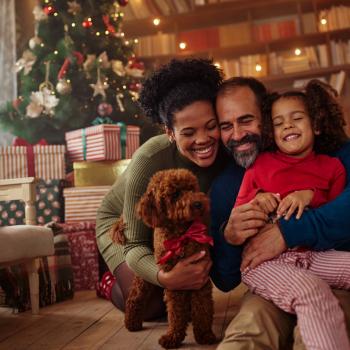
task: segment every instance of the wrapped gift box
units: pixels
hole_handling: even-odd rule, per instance
[[[66,147],[63,145],[36,145],[32,147],[33,151],[33,154],[29,151],[29,147],[23,146],[8,146],[0,147],[0,179],[8,179],[34,176],[45,180],[56,179],[65,179],[65,157]],[[29,168],[33,168],[34,173],[30,173]]]
[[[66,181],[57,179],[51,180],[45,180],[39,179],[36,188],[36,205],[38,224],[44,224],[52,221],[57,222],[64,222],[64,210],[63,189]],[[0,226],[15,225],[24,224],[24,205],[22,201],[0,201]]]
[[[74,292],[74,287],[73,271],[69,246],[68,236],[59,232],[54,232],[54,243],[55,251],[54,255],[47,257],[39,258],[39,299],[40,307],[73,298]],[[0,305],[12,307],[18,312],[27,311],[30,307],[30,297],[29,290],[28,275],[25,269],[24,265],[15,265],[13,266],[0,269],[0,285],[2,297],[0,300]]]
[[[120,130],[119,126],[111,124],[101,124],[99,125],[93,126],[68,132],[65,135],[68,155],[71,161],[77,161],[90,160],[94,161],[105,160],[117,160],[121,159]]]
[[[109,124],[102,124],[68,132],[65,135],[67,146],[67,150],[70,160],[74,162],[79,161],[93,161],[114,160],[127,159],[131,158],[133,154],[139,146],[140,132],[140,128],[137,126],[125,125],[121,123],[119,125]]]
[[[123,159],[125,160],[113,161],[109,161],[89,162],[91,161],[75,162],[73,163],[74,175],[74,186],[78,187],[91,186],[103,186],[112,185],[115,181],[125,170],[130,162],[130,159]]]
[[[126,141],[125,157],[122,157],[127,159],[132,158],[133,153],[139,148],[140,142],[140,129],[138,126],[134,126],[128,125],[126,128],[126,134],[127,132]]]
[[[63,233],[67,235],[70,247],[74,281],[74,291],[85,290],[94,290],[97,282],[98,282],[99,278],[98,247],[97,249],[95,230],[95,224],[91,222],[78,222],[80,223],[66,224],[60,224],[63,230]]]
[[[96,218],[96,214],[102,200],[108,191],[110,190],[111,186],[92,186],[90,187],[77,187],[65,188],[63,193],[65,201],[65,221],[66,223],[91,221],[94,222]]]

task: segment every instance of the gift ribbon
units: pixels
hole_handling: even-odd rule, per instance
[[[13,141],[13,146],[22,146],[26,147],[27,151],[27,162],[28,176],[30,177],[34,177],[35,175],[35,165],[34,146],[37,145],[48,145],[47,141],[44,139],[39,140],[36,144],[32,144],[25,140],[19,137],[16,137]]]
[[[183,251],[183,247],[187,244],[188,241],[192,240],[202,244],[207,244],[213,245],[213,238],[207,235],[207,230],[206,226],[202,223],[198,221],[194,221],[185,234],[177,238],[164,241],[164,246],[167,252],[159,259],[158,264],[164,264],[170,259],[176,256],[181,257]]]
[[[115,120],[114,122],[110,117],[97,117],[92,121],[92,125],[110,124],[116,124]]]
[[[84,162],[87,158],[87,148],[86,135],[86,131],[84,127],[82,130],[82,140],[83,156],[83,157]]]
[[[126,124],[122,122],[118,122],[116,125],[120,127],[120,137],[121,151],[122,159],[125,159],[126,157],[126,145],[127,133],[127,129]]]

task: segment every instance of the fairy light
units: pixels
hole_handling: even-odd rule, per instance
[[[327,19],[326,18],[322,18],[320,21],[320,22],[322,25],[326,25],[327,23]]]
[[[299,56],[301,54],[301,50],[298,48],[296,48],[294,52],[296,56]]]
[[[138,44],[139,40],[136,38],[135,40],[134,38],[134,43],[137,44]]]
[[[263,71],[262,70],[262,66],[260,64],[256,64],[255,69],[257,72]]]
[[[76,24],[75,22],[72,22],[71,25],[73,28],[77,25]]]
[[[185,42],[180,42],[179,44],[179,48],[182,50],[186,49],[187,45]]]
[[[218,68],[219,68],[220,70],[221,66],[219,62],[215,62],[214,65]]]
[[[57,55],[58,53],[57,49],[56,51],[55,49],[54,54]]]
[[[157,26],[160,24],[160,19],[159,18],[155,18],[154,20],[153,18],[153,23],[156,27]]]
[[[44,43],[41,43],[40,46],[43,47],[45,46]]]
[[[100,36],[100,32],[96,32],[96,36]]]
[[[106,29],[105,34],[108,35],[109,33],[108,29],[107,31]]]

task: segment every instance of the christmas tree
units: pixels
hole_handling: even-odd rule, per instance
[[[127,0],[42,0],[33,10],[35,21],[35,36],[29,40],[28,47],[16,64],[19,83],[19,96],[17,100],[9,102],[0,112],[0,124],[4,129],[33,143],[44,137],[50,143],[64,143],[64,132],[89,126],[93,123],[123,122],[127,124],[144,126],[141,140],[150,136],[155,131],[141,116],[136,102],[144,71],[143,63],[138,61],[133,52],[134,42],[125,39],[122,29],[123,7],[127,5]]]

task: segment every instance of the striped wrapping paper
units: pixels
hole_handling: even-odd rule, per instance
[[[93,126],[68,132],[65,135],[68,155],[71,161],[94,160],[96,161],[101,160],[117,160],[121,159],[120,132],[120,127],[112,124],[102,124]]]
[[[63,145],[33,145],[34,158],[35,176],[44,180],[57,179],[65,179],[65,155],[66,147]],[[5,146],[0,148],[0,179],[10,179],[15,178],[28,177],[27,151],[27,147],[23,146]]]
[[[133,153],[139,148],[140,140],[140,129],[138,126],[134,126],[128,125],[127,128],[126,148],[125,157],[127,159],[132,158]]]
[[[108,191],[110,190],[111,186],[92,186],[88,187],[77,187],[65,188],[63,193],[65,200],[65,223],[87,221],[95,221],[97,209],[98,209],[102,200]]]

